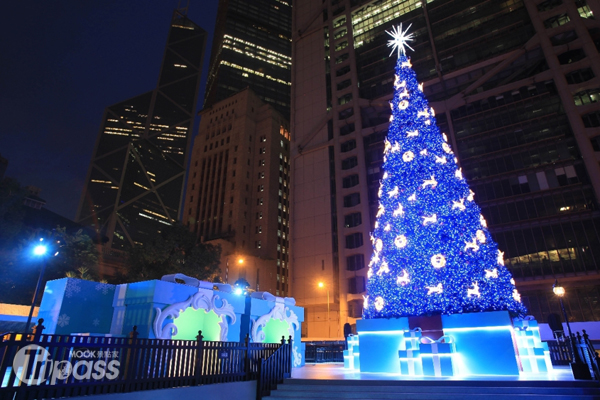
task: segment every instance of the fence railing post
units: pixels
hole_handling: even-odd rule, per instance
[[[137,338],[139,334],[137,331],[137,326],[133,326],[133,330],[129,333],[129,337],[128,341],[129,347],[127,351],[125,366],[124,387],[124,392],[128,392],[131,390],[131,386],[135,380],[135,375],[137,351]]]
[[[195,364],[195,385],[201,385],[203,366],[203,359],[204,347],[202,331],[199,329],[197,337],[196,335],[197,344]]]
[[[287,356],[286,370],[285,372],[289,375],[286,377],[291,378],[291,374],[293,365],[293,344],[292,337],[293,336],[289,335],[288,343]]]
[[[263,364],[264,360],[259,358],[257,368],[257,373],[256,394],[256,400],[260,400],[262,399],[263,387],[264,383],[263,378]]]
[[[246,381],[251,380],[251,366],[250,359],[249,338],[249,334],[247,333],[244,339],[244,347],[245,345],[244,354],[244,365],[245,379]]]

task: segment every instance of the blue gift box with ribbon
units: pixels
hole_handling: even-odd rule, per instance
[[[417,327],[409,331],[405,331],[403,334],[405,341],[406,350],[407,349],[411,349],[415,350],[419,349],[419,343],[422,337],[422,332],[421,328]]]
[[[513,325],[516,329],[518,327],[523,328],[537,328],[539,327],[538,323],[533,316],[530,315],[523,318],[515,318],[513,321]]]
[[[521,355],[520,353],[520,358],[522,367],[524,373],[544,373],[548,372],[547,364],[544,355],[538,356],[540,355]]]
[[[409,350],[399,350],[400,367],[400,371],[401,375],[414,376],[418,376],[423,375],[422,364],[421,358],[419,350],[407,349]]]
[[[348,336],[347,341],[348,349],[343,351],[344,364],[344,368],[355,370],[360,370],[359,351],[359,339],[358,335],[352,335],[352,334]]]
[[[423,337],[421,340],[420,347],[421,358],[423,370],[423,375],[428,376],[433,376],[437,377],[444,376],[454,376],[456,372],[453,358],[456,352],[454,340],[451,336],[443,336],[437,340],[433,340],[427,337]]]
[[[517,345],[519,349],[522,348],[536,347],[536,342],[541,344],[541,340],[535,334],[535,332],[527,328],[516,328],[515,333],[517,341]]]

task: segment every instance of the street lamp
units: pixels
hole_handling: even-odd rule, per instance
[[[227,256],[226,261],[226,266],[225,283],[228,283],[229,271],[229,260],[230,256]],[[237,261],[238,264],[241,265],[244,263],[244,259],[240,257]],[[238,275],[238,278],[241,278],[241,271]],[[245,276],[244,277],[245,279]]]
[[[329,339],[331,337],[330,332],[330,302],[329,289],[327,286],[327,317],[328,331],[328,335]],[[326,285],[322,282],[318,282],[318,287],[320,288],[324,288],[325,286]]]
[[[556,296],[558,296],[563,315],[565,319],[568,332],[569,342],[572,358],[571,368],[575,379],[585,379],[589,380],[592,379],[588,366],[582,361],[573,341],[573,337],[568,318],[563,301],[563,297],[566,293],[565,288],[559,285],[557,278],[553,286],[553,291]]]
[[[43,242],[44,238],[40,238],[40,242],[35,246],[33,250],[33,254],[38,257],[42,257],[42,266],[36,287],[34,293],[30,310],[26,324],[24,333],[28,334],[29,329],[37,298],[46,268],[46,257],[44,257],[48,249],[46,245]]]
[[[243,269],[243,265],[245,261],[244,259],[240,257],[237,261],[239,268],[240,268],[239,271],[238,277],[246,279],[246,271],[244,267]]]

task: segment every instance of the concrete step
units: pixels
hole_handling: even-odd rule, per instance
[[[470,395],[458,395],[418,393],[404,393],[402,394],[395,394],[391,397],[383,397],[372,394],[370,395],[366,394],[361,397],[353,397],[352,400],[373,400],[390,399],[413,400],[478,400],[482,399],[491,400],[510,400],[514,399],[533,400],[596,400],[600,399],[600,395],[543,395],[539,396],[535,395],[518,395],[512,394],[508,395],[500,394],[493,394],[491,395],[482,393]],[[347,397],[331,396],[326,396],[322,393],[307,393],[295,396],[281,396],[279,391],[273,391],[272,395],[264,398],[270,400],[304,400],[308,399],[315,400],[323,399],[332,400],[336,400],[347,399]]]
[[[600,400],[600,387],[597,382],[585,381],[464,381],[442,380],[420,381],[384,381],[362,380],[328,380],[306,379],[287,379],[266,399],[275,400],[317,399],[338,400],[346,399],[359,400],[383,400],[388,399],[425,400],[473,400],[477,399],[504,400],[517,399],[540,400]]]
[[[359,394],[362,393],[421,393],[425,392],[430,393],[457,394],[480,394],[484,388],[487,393],[522,394],[575,395],[586,395],[599,394],[598,389],[594,388],[576,387],[508,387],[486,386],[485,388],[468,386],[429,386],[425,388],[421,386],[401,385],[403,386],[389,386],[384,383],[380,386],[324,385],[306,385],[290,383],[279,385],[278,390],[283,390],[289,392],[295,392],[314,391],[326,393],[350,392]]]

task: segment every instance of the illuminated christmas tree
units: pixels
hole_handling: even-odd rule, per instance
[[[487,225],[461,172],[446,135],[439,132],[434,116],[434,110],[430,108],[409,59],[405,56],[405,48],[412,39],[401,27],[388,33],[395,39],[388,41],[393,53],[398,50],[398,59],[395,69],[394,97],[391,102],[392,114],[384,151],[383,177],[379,191],[379,206],[375,228],[371,239],[374,249],[368,272],[367,296],[365,296],[363,316],[368,319],[505,310],[519,315],[526,312],[509,270],[504,266],[503,255],[487,230]]]

